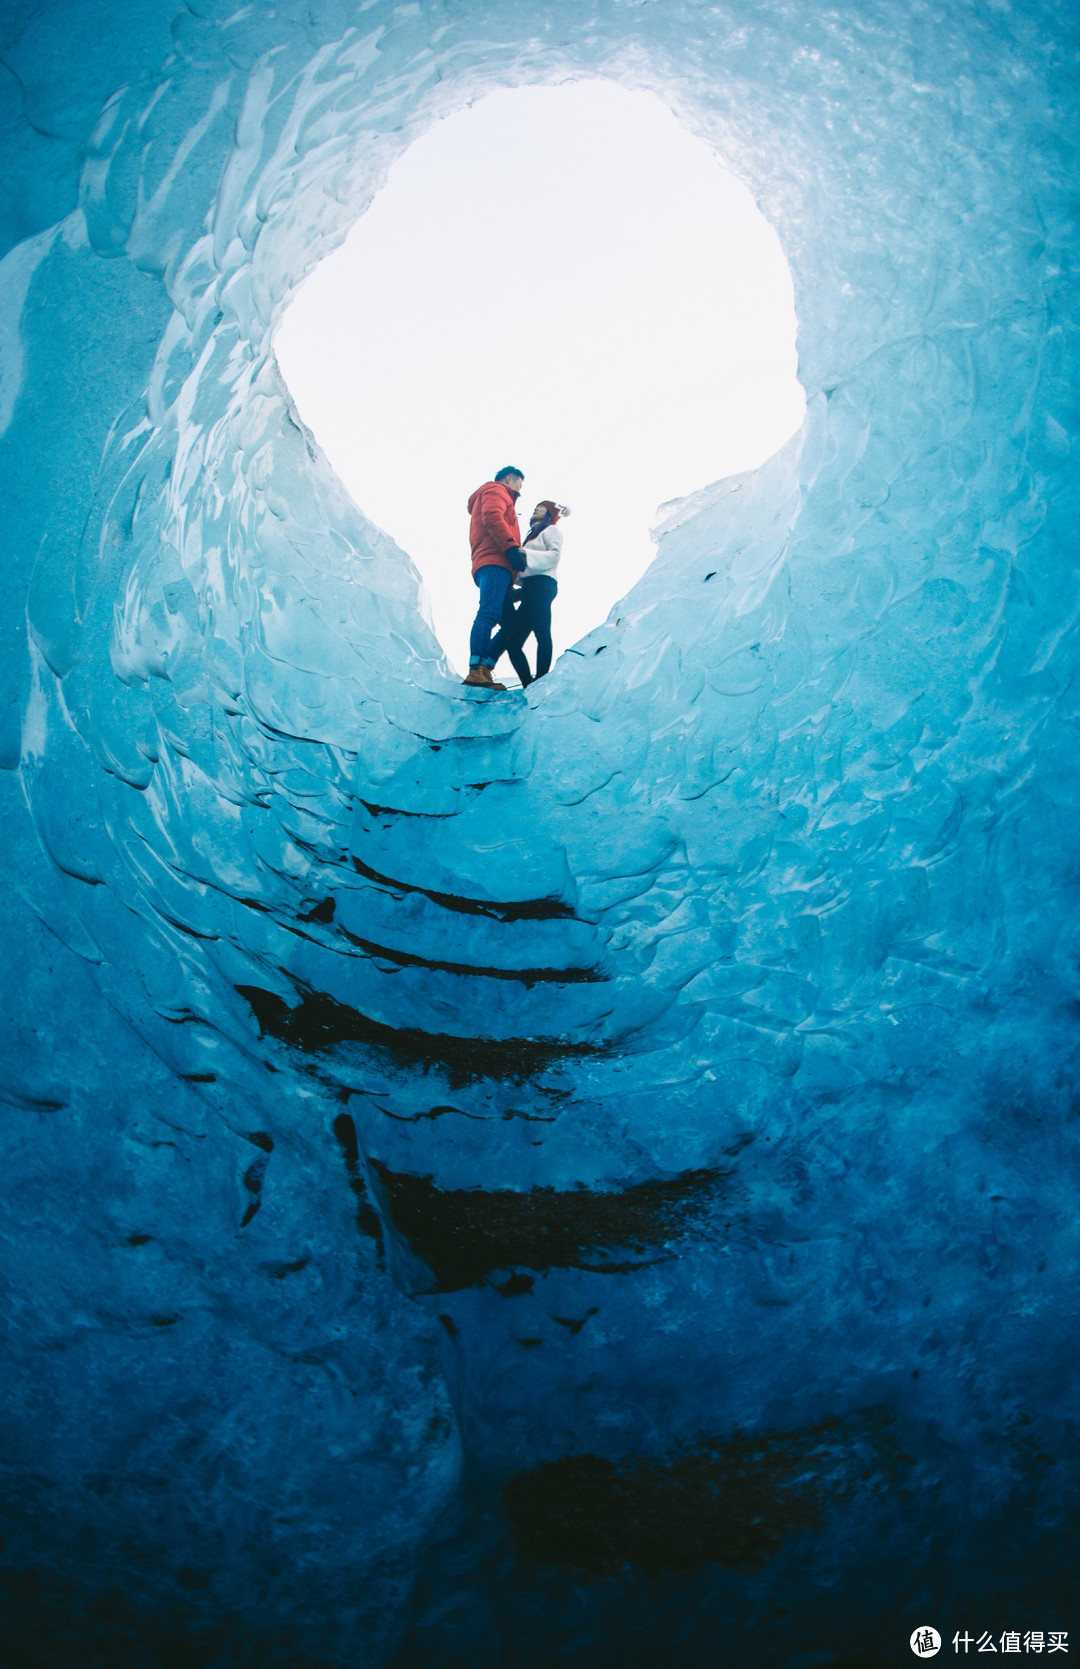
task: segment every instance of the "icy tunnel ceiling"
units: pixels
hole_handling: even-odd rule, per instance
[[[663,1661],[789,1663],[797,1652],[887,1654],[920,1622],[1061,1628],[1074,1454],[1076,903],[1073,221],[1076,23],[1057,5],[574,4],[153,5],[20,8],[3,23],[10,254],[3,264],[4,770],[8,1039],[0,1088],[6,1209],[3,1533],[10,1637],[51,1661],[445,1665]],[[529,697],[468,698],[419,617],[409,560],[359,516],[290,412],[268,341],[293,286],[340,239],[422,125],[492,88],[589,73],[657,90],[748,184],[779,233],[795,278],[805,429],[757,475],[702,488],[623,607]]]

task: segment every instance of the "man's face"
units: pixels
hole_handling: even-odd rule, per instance
[[[523,476],[516,474],[511,474],[503,478],[503,485],[507,487],[515,499],[519,496],[523,485]]]

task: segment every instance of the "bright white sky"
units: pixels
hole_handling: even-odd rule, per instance
[[[478,595],[470,576],[466,498],[508,462],[523,468],[522,534],[536,500],[549,497],[570,505],[553,620],[556,655],[598,624],[645,570],[656,550],[648,534],[659,504],[761,464],[803,421],[804,395],[796,376],[793,286],[778,240],[750,195],[652,94],[593,79],[557,87],[499,91],[433,127],[407,151],[346,241],[303,285],[276,334],[278,359],[300,412],[359,507],[409,553],[425,578],[437,632],[454,666],[468,666],[468,635]]]

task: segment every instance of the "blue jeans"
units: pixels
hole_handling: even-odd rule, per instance
[[[498,655],[492,652],[492,636],[499,629],[512,574],[508,568],[492,563],[478,567],[473,576],[480,592],[480,601],[470,637],[470,668],[481,664],[492,670]]]

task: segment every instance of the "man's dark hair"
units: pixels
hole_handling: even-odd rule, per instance
[[[509,476],[514,475],[524,479],[524,472],[515,466],[505,466],[496,473],[494,479],[497,483]]]

